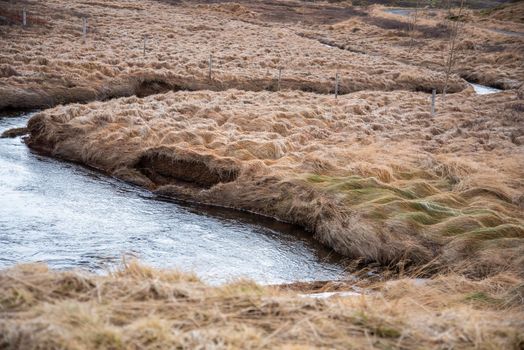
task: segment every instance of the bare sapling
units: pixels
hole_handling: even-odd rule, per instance
[[[408,30],[410,38],[410,41],[408,49],[408,55],[412,51],[414,44],[414,40],[415,31],[419,14],[419,0],[417,0],[415,6],[415,10],[411,12],[410,20],[408,24]]]
[[[281,87],[281,82],[282,72],[282,68],[280,67],[278,71],[278,82],[277,91],[280,91]]]
[[[339,98],[338,97],[339,91],[339,74],[337,71],[335,78],[335,99]]]
[[[442,99],[445,100],[449,81],[456,58],[457,42],[460,33],[463,28],[464,23],[461,20],[461,18],[465,3],[465,0],[461,0],[457,16],[452,16],[450,11],[448,17],[448,27],[450,30],[449,42],[448,51],[446,58],[445,67],[445,79],[443,89],[442,88],[443,94]]]
[[[84,45],[86,43],[87,31],[87,18],[85,17],[82,18],[83,25],[82,29],[83,35],[83,41]]]

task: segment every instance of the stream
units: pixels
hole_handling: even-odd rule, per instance
[[[0,269],[27,262],[44,262],[54,269],[80,268],[99,273],[103,273],[119,264],[123,256],[136,258],[148,265],[161,268],[172,268],[195,273],[205,281],[215,284],[239,278],[249,278],[261,283],[283,283],[295,281],[331,280],[344,278],[344,268],[341,257],[321,245],[300,228],[258,216],[225,209],[183,204],[157,198],[154,194],[82,166],[35,154],[19,138],[0,138],[0,265]],[[25,126],[30,114],[0,117],[0,134],[6,129]]]

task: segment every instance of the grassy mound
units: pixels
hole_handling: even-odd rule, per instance
[[[480,276],[504,270],[509,266],[522,275],[524,250],[522,164],[518,161],[523,151],[520,142],[522,116],[514,107],[518,97],[514,92],[485,97],[477,97],[468,93],[448,97],[446,104],[439,103],[438,116],[433,118],[428,111],[427,95],[420,93],[396,92],[364,92],[345,96],[338,99],[300,92],[258,93],[231,90],[224,92],[183,92],[162,94],[142,99],[134,97],[100,103],[59,107],[35,115],[28,123],[28,146],[54,156],[86,164],[167,196],[250,211],[300,225],[313,233],[318,240],[347,256],[384,265],[406,264],[421,265],[431,262],[441,269],[451,268]]]

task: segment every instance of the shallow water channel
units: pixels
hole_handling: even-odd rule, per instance
[[[343,277],[344,269],[339,256],[323,247],[299,228],[257,216],[224,209],[185,205],[160,199],[151,193],[78,165],[52,159],[31,152],[19,138],[0,140],[0,268],[26,262],[44,262],[57,269],[83,268],[100,273],[118,264],[123,256],[133,256],[150,266],[192,271],[208,282],[219,283],[241,277],[251,278],[261,283],[281,283],[302,280],[329,280]],[[29,115],[0,116],[0,133],[9,128],[25,126]]]

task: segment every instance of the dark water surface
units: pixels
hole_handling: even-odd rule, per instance
[[[53,268],[63,269],[80,268],[100,272],[119,263],[124,255],[130,255],[151,266],[193,271],[208,282],[217,283],[241,277],[247,277],[262,283],[279,283],[300,280],[329,280],[343,277],[344,269],[338,256],[317,243],[299,228],[252,215],[214,208],[183,205],[159,199],[149,192],[135,187],[81,166],[56,160],[33,153],[23,144],[20,138],[0,139],[0,268],[26,262],[46,262]],[[0,133],[9,128],[25,126],[29,115],[0,117]]]

